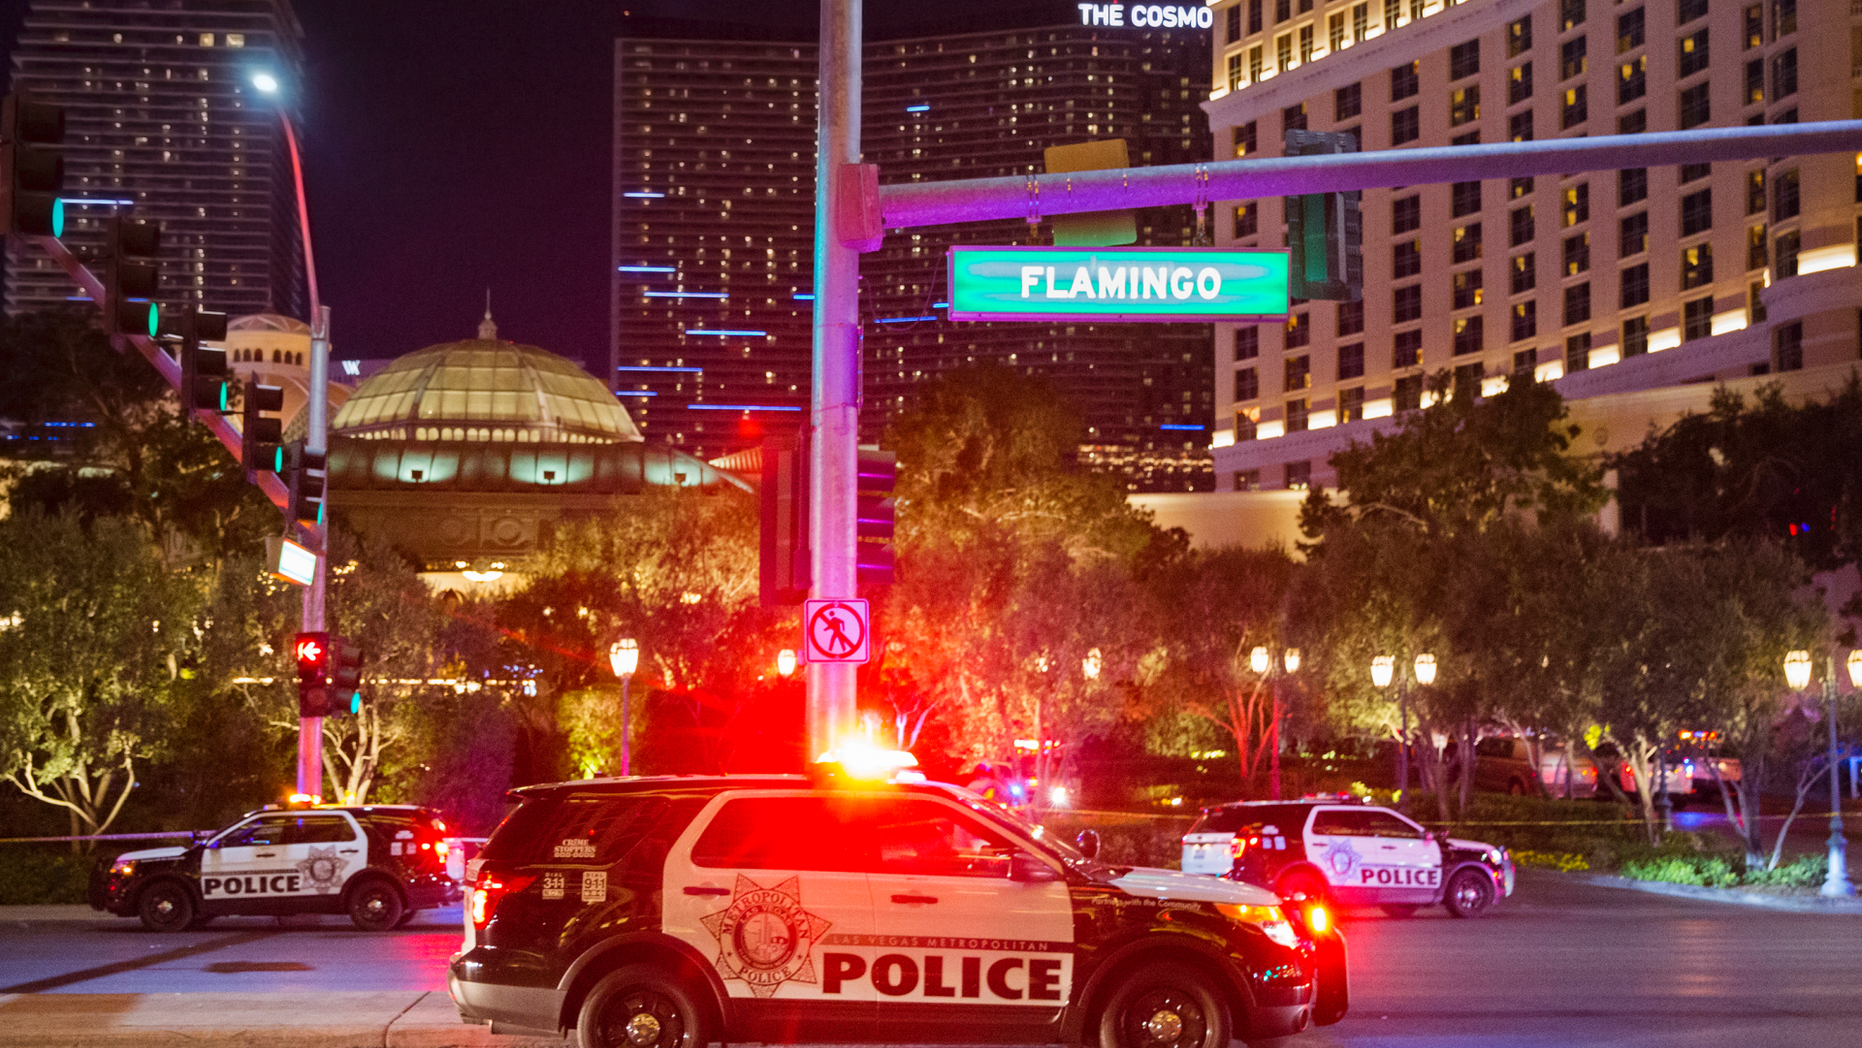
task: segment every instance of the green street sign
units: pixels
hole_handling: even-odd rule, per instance
[[[949,250],[950,319],[1029,321],[1078,320],[1165,322],[1259,321],[1284,319],[1290,309],[1288,252],[1207,248],[1159,248],[979,247],[957,246]]]

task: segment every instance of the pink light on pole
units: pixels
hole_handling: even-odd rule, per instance
[[[283,105],[279,104],[277,111],[284,131],[292,164],[310,304],[310,315],[313,319],[320,315],[320,300],[314,260],[301,158],[293,123]],[[276,99],[280,90],[280,84],[276,77],[261,71],[252,76],[253,86],[264,95]]]

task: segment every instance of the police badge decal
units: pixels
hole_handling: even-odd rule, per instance
[[[340,876],[349,861],[338,856],[336,846],[321,849],[312,847],[308,858],[297,863],[296,867],[304,877],[308,879],[317,893],[326,894],[339,887]]]
[[[729,907],[700,918],[704,928],[718,940],[720,953],[717,965],[724,977],[743,980],[757,999],[772,996],[785,982],[815,983],[817,979],[810,950],[832,924],[802,908],[798,878],[792,877],[772,887],[762,887],[739,873]]]

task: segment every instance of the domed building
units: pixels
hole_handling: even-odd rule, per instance
[[[507,564],[538,547],[556,521],[603,512],[618,498],[656,486],[749,488],[745,482],[681,451],[648,443],[609,389],[575,362],[538,347],[500,340],[488,311],[476,338],[436,345],[403,356],[365,378],[330,420],[329,489],[331,511],[360,533],[384,536],[419,564],[435,589],[469,593],[507,581]]]

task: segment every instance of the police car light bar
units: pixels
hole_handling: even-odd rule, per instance
[[[914,755],[906,751],[883,749],[868,743],[856,742],[822,753],[815,763],[819,769],[831,775],[837,772],[846,778],[865,781],[923,781],[923,774],[905,771],[916,767],[918,763]]]

